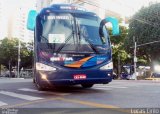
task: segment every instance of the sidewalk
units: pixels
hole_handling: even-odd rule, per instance
[[[11,83],[24,82],[32,82],[32,79],[28,79],[20,78],[12,78],[0,77],[0,84],[7,83]]]
[[[145,78],[145,80],[149,80],[156,81],[160,81],[160,78]]]
[[[120,82],[123,82],[124,81],[124,82],[128,82],[128,83],[160,83],[160,80],[115,80],[115,81],[120,81]],[[114,80],[113,80],[114,81]]]

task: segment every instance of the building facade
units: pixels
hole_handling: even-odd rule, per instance
[[[6,30],[7,32],[7,28],[6,25],[7,27],[7,22],[5,21],[7,17],[8,16],[4,13],[5,7],[4,6],[4,2],[2,1],[0,1],[0,31],[1,29],[0,36],[0,40],[4,38],[5,37],[7,37],[7,33]]]
[[[107,16],[113,16],[117,18],[124,18],[124,16],[120,13],[119,12],[116,7],[119,7],[119,8],[123,9],[124,5],[120,2],[120,3],[116,1],[110,0],[37,0],[37,10],[39,11],[43,8],[48,6],[52,4],[61,3],[66,3],[77,4],[83,7],[89,11],[94,12],[99,16],[102,18],[105,18]],[[111,7],[113,6],[117,6],[115,7]]]
[[[95,1],[91,0],[37,0],[37,10],[39,11],[43,8],[48,6],[52,4],[62,3],[77,4],[83,7],[89,11],[94,12],[102,18],[104,18],[105,14],[105,9],[101,8],[101,3],[98,2],[98,0],[93,0]]]
[[[2,3],[0,1],[0,19],[1,19],[2,7]]]
[[[28,14],[31,9],[36,9],[36,2],[34,2],[31,6],[25,7],[23,7],[23,5],[18,9],[17,14],[15,18],[15,20],[14,27],[17,28],[17,32],[15,32],[14,36],[15,36],[21,39],[22,41],[27,42],[33,42],[34,38],[34,34],[33,31],[29,31],[27,28],[27,22]]]
[[[124,19],[126,18],[121,15],[121,14],[114,9],[116,7],[112,7],[113,4],[117,4],[117,7],[123,7],[123,5],[122,4],[112,0],[33,0],[33,2],[29,7],[26,1],[26,3],[22,3],[20,7],[18,9],[13,7],[13,9],[7,12],[5,12],[9,9],[6,9],[10,6],[6,6],[9,4],[5,4],[5,1],[0,0],[0,26],[1,33],[0,31],[0,39],[4,38],[5,37],[15,37],[23,39],[33,40],[33,32],[26,29],[26,24],[28,12],[31,9],[35,9],[38,11],[39,11],[43,8],[48,6],[52,4],[61,3],[66,3],[77,4],[83,7],[89,11],[94,12],[99,16],[102,18],[104,18],[108,16],[111,16]],[[10,7],[12,6],[11,4]],[[104,4],[105,2],[105,6]]]
[[[31,36],[31,31],[29,31],[26,29],[27,17],[28,13],[30,9],[36,9],[35,6],[36,2],[34,2],[36,0],[33,0],[33,3],[32,2],[27,4],[27,0],[26,2],[22,2],[17,5],[13,4],[9,4],[8,2],[0,0],[0,26],[1,24],[0,28],[1,32],[0,33],[0,39],[2,39],[6,37],[9,38],[19,38],[23,41],[29,41],[33,40],[33,32]]]

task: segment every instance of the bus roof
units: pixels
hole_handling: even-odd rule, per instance
[[[87,11],[87,10],[77,5],[73,4],[54,4],[49,7],[41,9],[43,10],[39,13],[43,14],[53,12],[57,12],[72,13],[79,13],[91,15],[97,15],[95,13]]]

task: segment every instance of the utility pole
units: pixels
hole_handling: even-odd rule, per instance
[[[118,51],[118,78],[122,77],[120,76],[121,72],[121,68],[120,61],[120,56]]]
[[[20,78],[20,64],[21,60],[20,55],[21,44],[20,39],[23,38],[22,35],[24,31],[23,30],[24,25],[23,22],[23,18],[22,20],[23,16],[23,12],[22,14],[23,10],[23,8],[21,5],[19,10],[20,12],[20,22],[21,20],[20,27],[20,32],[18,42],[18,59],[17,72],[17,78]]]
[[[137,80],[136,70],[137,64],[136,66],[137,60],[136,52],[137,48],[137,43],[135,37],[136,36],[133,36],[134,44],[134,70],[135,80]]]
[[[11,77],[11,62],[10,59],[8,65],[9,63],[9,77]]]
[[[17,78],[20,78],[20,61],[21,63],[20,55],[20,51],[21,45],[20,40],[19,38],[18,47],[18,63],[17,74]]]

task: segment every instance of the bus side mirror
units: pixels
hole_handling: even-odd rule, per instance
[[[117,19],[113,17],[107,17],[101,21],[100,27],[103,27],[106,23],[110,22],[112,25],[112,34],[115,36],[120,34],[119,27],[118,19]]]
[[[37,14],[36,10],[30,10],[28,14],[27,25],[27,29],[33,31],[34,30],[36,18]]]

